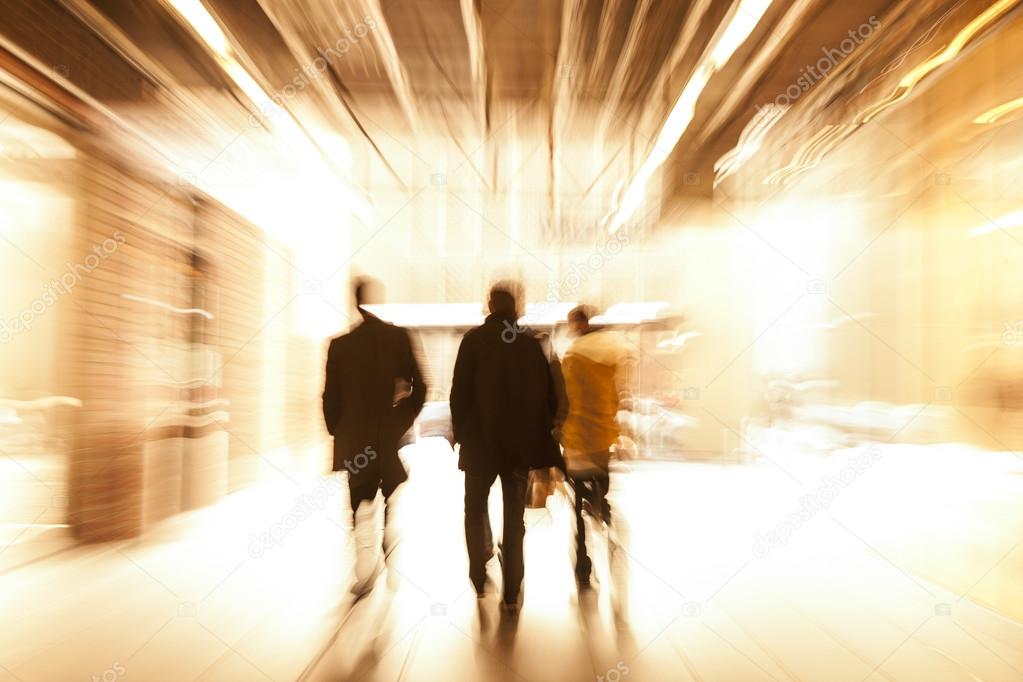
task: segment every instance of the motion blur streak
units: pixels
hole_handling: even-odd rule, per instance
[[[1022,0],[0,0],[0,680],[523,680],[530,682],[725,680],[1023,680],[1023,67]],[[523,578],[518,582],[518,506],[524,502]]]
[[[678,97],[667,118],[648,157],[625,192],[621,206],[610,222],[609,230],[613,233],[622,227],[633,215],[642,201],[649,180],[660,166],[665,162],[692,121],[698,100],[713,73],[725,65],[737,49],[749,36],[764,13],[771,4],[771,0],[738,0],[730,13],[731,17],[719,37],[712,39],[710,52],[697,68]]]

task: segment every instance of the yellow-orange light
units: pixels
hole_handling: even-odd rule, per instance
[[[973,123],[980,124],[988,124],[996,122],[1000,119],[1013,112],[1023,109],[1023,97],[1021,97],[993,108],[976,118]]]

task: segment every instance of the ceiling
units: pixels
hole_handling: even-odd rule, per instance
[[[758,0],[360,0],[202,0],[228,41],[231,57],[281,109],[274,109],[245,89],[207,41],[174,10],[177,0],[5,0],[4,45],[21,47],[65,81],[155,142],[163,156],[195,175],[215,161],[243,171],[257,154],[279,154],[282,176],[309,162],[285,159],[296,140],[281,142],[275,134],[286,113],[324,164],[369,197],[408,195],[437,184],[490,197],[514,196],[531,206],[529,216],[555,235],[584,236],[602,231],[626,188],[654,153],[657,138],[676,101],[723,30]],[[777,101],[823,56],[839,48],[852,32],[870,26],[853,51],[833,59],[833,71],[797,98],[786,99],[787,109],[770,131],[773,148],[800,147],[825,117],[843,116],[847,104],[883,100],[893,80],[939,48],[963,25],[993,3],[979,0],[773,0],[731,57],[708,79],[681,140],[670,149],[649,193],[660,199],[640,216],[653,221],[694,199],[727,200],[728,185],[715,185],[715,164],[748,134],[761,107]]]

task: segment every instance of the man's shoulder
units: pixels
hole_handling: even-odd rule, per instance
[[[397,336],[408,336],[410,332],[408,328],[388,322],[384,322],[381,326],[387,332],[386,333]]]
[[[358,328],[353,328],[355,329],[350,329],[335,336],[330,339],[330,345],[339,344],[344,344],[350,342]]]
[[[338,335],[332,338],[329,343],[328,352],[332,351],[336,352],[351,348],[360,344],[360,338],[362,335],[360,332],[361,327],[357,327],[353,329]]]
[[[602,330],[589,333],[574,340],[565,351],[564,362],[573,359],[585,359],[602,364],[608,364],[612,365],[621,362],[627,351],[625,342],[622,336],[617,332],[609,330]]]
[[[389,344],[393,343],[406,344],[411,337],[410,333],[407,328],[390,323],[390,322],[381,321],[370,326],[368,330],[368,336],[375,341],[382,341]]]
[[[463,334],[463,341],[478,339],[487,334],[488,328],[486,324],[482,324],[471,328]]]

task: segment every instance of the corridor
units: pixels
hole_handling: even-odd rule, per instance
[[[527,510],[525,599],[521,614],[509,617],[498,609],[496,596],[478,601],[465,576],[460,479],[447,443],[431,439],[405,450],[412,477],[401,499],[399,569],[368,597],[354,604],[347,591],[352,559],[343,488],[332,488],[328,479],[285,477],[239,494],[216,507],[193,514],[140,541],[74,549],[1,576],[2,599],[18,626],[2,630],[5,680],[63,680],[117,673],[117,678],[229,680],[646,680],[769,679],[781,680],[1018,679],[1023,665],[1023,627],[981,601],[1011,595],[1023,555],[1002,558],[1013,542],[1010,532],[979,543],[967,535],[926,537],[923,527],[891,529],[878,523],[886,510],[874,508],[879,492],[899,482],[899,458],[921,455],[894,449],[819,518],[810,519],[785,545],[763,555],[754,545],[829,473],[805,457],[746,465],[636,463],[614,473],[614,511],[628,524],[623,581],[610,574],[605,543],[594,590],[578,593],[572,576],[568,541],[572,531],[571,508],[555,496],[544,510]],[[1010,474],[1016,485],[999,490],[998,503],[968,519],[958,514],[973,501],[941,495],[940,482],[976,452],[948,452],[933,476],[933,494],[915,494],[921,517],[947,512],[972,530],[1005,524],[1023,533],[1022,464],[991,460],[984,466],[990,483]],[[967,553],[978,560],[968,576],[944,574],[942,566]],[[303,503],[311,515],[284,532],[274,532]],[[999,605],[1023,616],[1019,591]],[[273,531],[274,541],[264,548],[257,538]],[[904,546],[902,537],[921,537],[916,546]],[[788,478],[788,472],[805,479],[804,487]]]
[[[618,682],[794,680],[998,682],[1023,676],[1023,0],[0,0],[0,682],[240,680]]]

